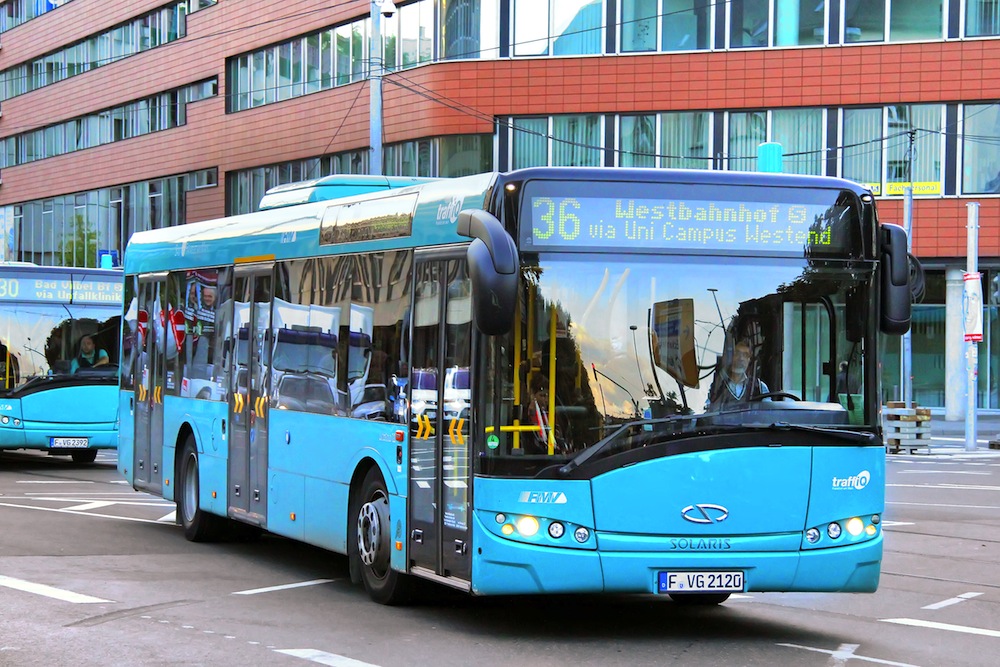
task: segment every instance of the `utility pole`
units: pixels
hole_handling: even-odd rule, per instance
[[[384,69],[381,30],[382,16],[392,16],[396,10],[392,0],[370,0],[370,20],[371,28],[369,56],[370,109],[369,113],[370,139],[369,175],[383,175],[383,130],[382,121],[383,115],[382,80]]]
[[[907,177],[907,182],[904,192],[903,228],[906,233],[908,254],[912,252],[913,204],[913,170],[915,139],[915,131],[911,130],[909,134]],[[902,391],[902,400],[907,408],[911,407],[912,397],[912,348],[911,329],[907,329],[901,340],[900,370]]]
[[[982,322],[983,306],[981,290],[981,277],[978,271],[979,202],[971,202],[966,205],[968,210],[967,231],[967,269],[964,282],[964,298],[967,384],[967,393],[965,447],[965,451],[975,451],[977,446],[978,363],[978,342],[982,340]]]

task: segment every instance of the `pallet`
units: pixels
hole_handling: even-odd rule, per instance
[[[923,449],[920,453],[930,453],[931,426],[930,428],[931,413],[929,408],[918,408],[914,402],[908,406],[903,402],[889,402],[883,410],[883,426],[886,451],[893,454],[902,453],[914,454]]]

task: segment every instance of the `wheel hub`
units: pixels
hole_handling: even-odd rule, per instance
[[[386,529],[388,514],[387,502],[385,498],[378,498],[365,503],[360,510],[357,527],[358,533],[358,545],[360,558],[365,565],[370,567],[388,559],[388,534]]]

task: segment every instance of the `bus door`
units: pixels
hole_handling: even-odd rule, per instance
[[[163,419],[163,402],[167,332],[170,325],[166,315],[166,273],[139,276],[138,283],[137,306],[138,353],[135,358],[135,394],[133,486],[138,489],[148,489],[158,494],[162,491]]]
[[[412,346],[409,386],[411,411],[410,438],[409,514],[411,571],[418,575],[443,577],[467,583],[471,578],[470,509],[471,504],[470,431],[471,381],[471,287],[463,249],[457,256],[454,251],[418,254],[415,269]]]
[[[262,526],[266,523],[268,440],[267,417],[269,396],[270,332],[272,285],[272,265],[237,268],[234,273],[234,306],[230,336],[232,366],[229,396],[230,426],[228,466],[229,474],[228,503],[230,516]]]

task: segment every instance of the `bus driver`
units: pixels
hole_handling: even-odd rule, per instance
[[[751,346],[747,340],[740,340],[734,346],[732,357],[728,370],[716,384],[710,403],[711,409],[719,410],[733,404],[745,404],[757,397],[768,393],[769,389],[764,382],[748,374],[753,356]]]

